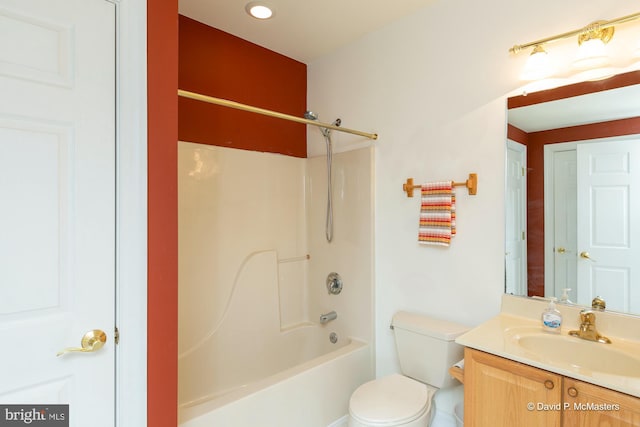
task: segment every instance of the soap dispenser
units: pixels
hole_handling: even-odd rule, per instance
[[[563,292],[559,301],[560,303],[567,304],[573,304],[572,301],[569,300],[569,296],[568,293],[573,289],[569,288],[563,288]]]
[[[549,306],[544,311],[541,316],[543,330],[553,333],[560,333],[562,321],[562,316],[559,310],[558,311],[555,305],[556,297],[550,298]]]

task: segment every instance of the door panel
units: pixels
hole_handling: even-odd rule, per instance
[[[4,230],[2,250],[3,275],[13,279],[11,285],[3,289],[5,298],[0,301],[0,313],[6,316],[11,314],[18,318],[62,308],[68,291],[67,284],[69,258],[68,247],[68,238],[72,222],[68,215],[72,201],[68,186],[69,180],[70,135],[73,130],[69,127],[55,127],[39,121],[15,120],[3,119],[0,124],[0,173],[3,178],[3,204],[11,207],[0,214]],[[34,268],[33,260],[38,260],[38,268]]]
[[[578,216],[578,269],[579,303],[590,305],[592,297],[600,296],[607,301],[607,309],[636,312],[640,311],[640,285],[632,272],[639,258],[638,242],[640,238],[640,232],[632,220],[640,215],[640,140],[622,140],[613,142],[586,143],[578,145],[578,210],[587,214]]]
[[[115,297],[115,5],[103,0],[0,0],[0,92],[3,98],[0,108],[0,218],[0,341],[4,344],[1,359],[0,404],[70,404],[70,426],[114,426],[114,347],[113,338]],[[66,347],[79,347],[82,336],[91,329],[103,329],[107,334],[106,346],[94,353],[70,353],[57,358],[56,353]]]
[[[507,139],[506,164],[507,175],[506,184],[506,232],[505,263],[506,292],[518,295],[527,295],[527,289],[526,210],[526,146]]]
[[[563,294],[563,289],[571,289],[568,293],[570,300],[576,301],[577,278],[576,255],[577,235],[576,220],[577,216],[576,175],[576,149],[572,149],[554,151],[552,155],[553,161],[553,210],[554,232],[553,259],[555,267],[553,273],[554,285],[553,296],[560,298]]]
[[[10,77],[48,84],[69,86],[73,85],[72,76],[73,71],[72,52],[73,24],[67,21],[50,21],[45,7],[42,14],[37,12],[31,6],[14,8],[17,2],[5,1],[1,3],[0,20],[4,42],[0,43],[0,74]],[[37,3],[32,1],[27,3],[33,6],[40,7]]]

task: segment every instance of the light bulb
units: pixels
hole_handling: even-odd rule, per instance
[[[246,10],[248,14],[257,19],[264,20],[268,19],[272,17],[274,13],[272,8],[263,3],[259,2],[250,2],[245,6],[245,10]]]
[[[595,38],[586,40],[580,44],[576,58],[572,65],[575,69],[584,70],[601,67],[609,64],[610,60],[609,56],[607,55],[604,42],[598,38]]]
[[[552,75],[555,71],[554,67],[547,52],[543,49],[541,45],[536,45],[530,56],[528,58],[522,73],[521,75],[521,79],[530,81],[543,79]]]

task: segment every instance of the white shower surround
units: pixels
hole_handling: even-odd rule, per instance
[[[334,214],[335,240],[329,244],[324,239],[326,173],[324,157],[306,159],[180,142],[179,147],[179,276],[180,280],[179,369],[180,422],[187,426],[199,426],[203,422],[219,425],[245,425],[252,412],[276,405],[280,409],[260,418],[260,425],[294,425],[325,426],[347,414],[349,394],[360,384],[373,377],[373,294],[372,290],[373,228],[372,202],[373,147],[334,155]],[[341,296],[328,295],[323,282],[330,271],[339,271],[346,286]],[[326,325],[318,325],[319,314],[336,310],[339,318]],[[340,339],[337,345],[329,344],[329,332],[337,332]],[[335,396],[330,405],[326,403],[326,394]],[[312,393],[301,397],[302,390],[316,390]],[[292,399],[298,401],[297,406],[287,404]]]

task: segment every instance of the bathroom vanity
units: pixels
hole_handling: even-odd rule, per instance
[[[560,335],[544,333],[539,326],[539,316],[545,306],[545,301],[536,301],[506,295],[503,300],[503,307],[500,314],[458,338],[456,342],[465,346],[464,367],[464,421],[466,427],[555,426],[640,426],[640,359],[639,318],[598,312],[599,330],[611,338],[612,344],[592,342],[568,335],[568,331],[577,329],[580,307],[560,307],[565,321]]]
[[[631,427],[640,425],[640,398],[598,386],[477,350],[465,348],[465,426],[519,426],[544,427],[593,426],[627,426]]]

